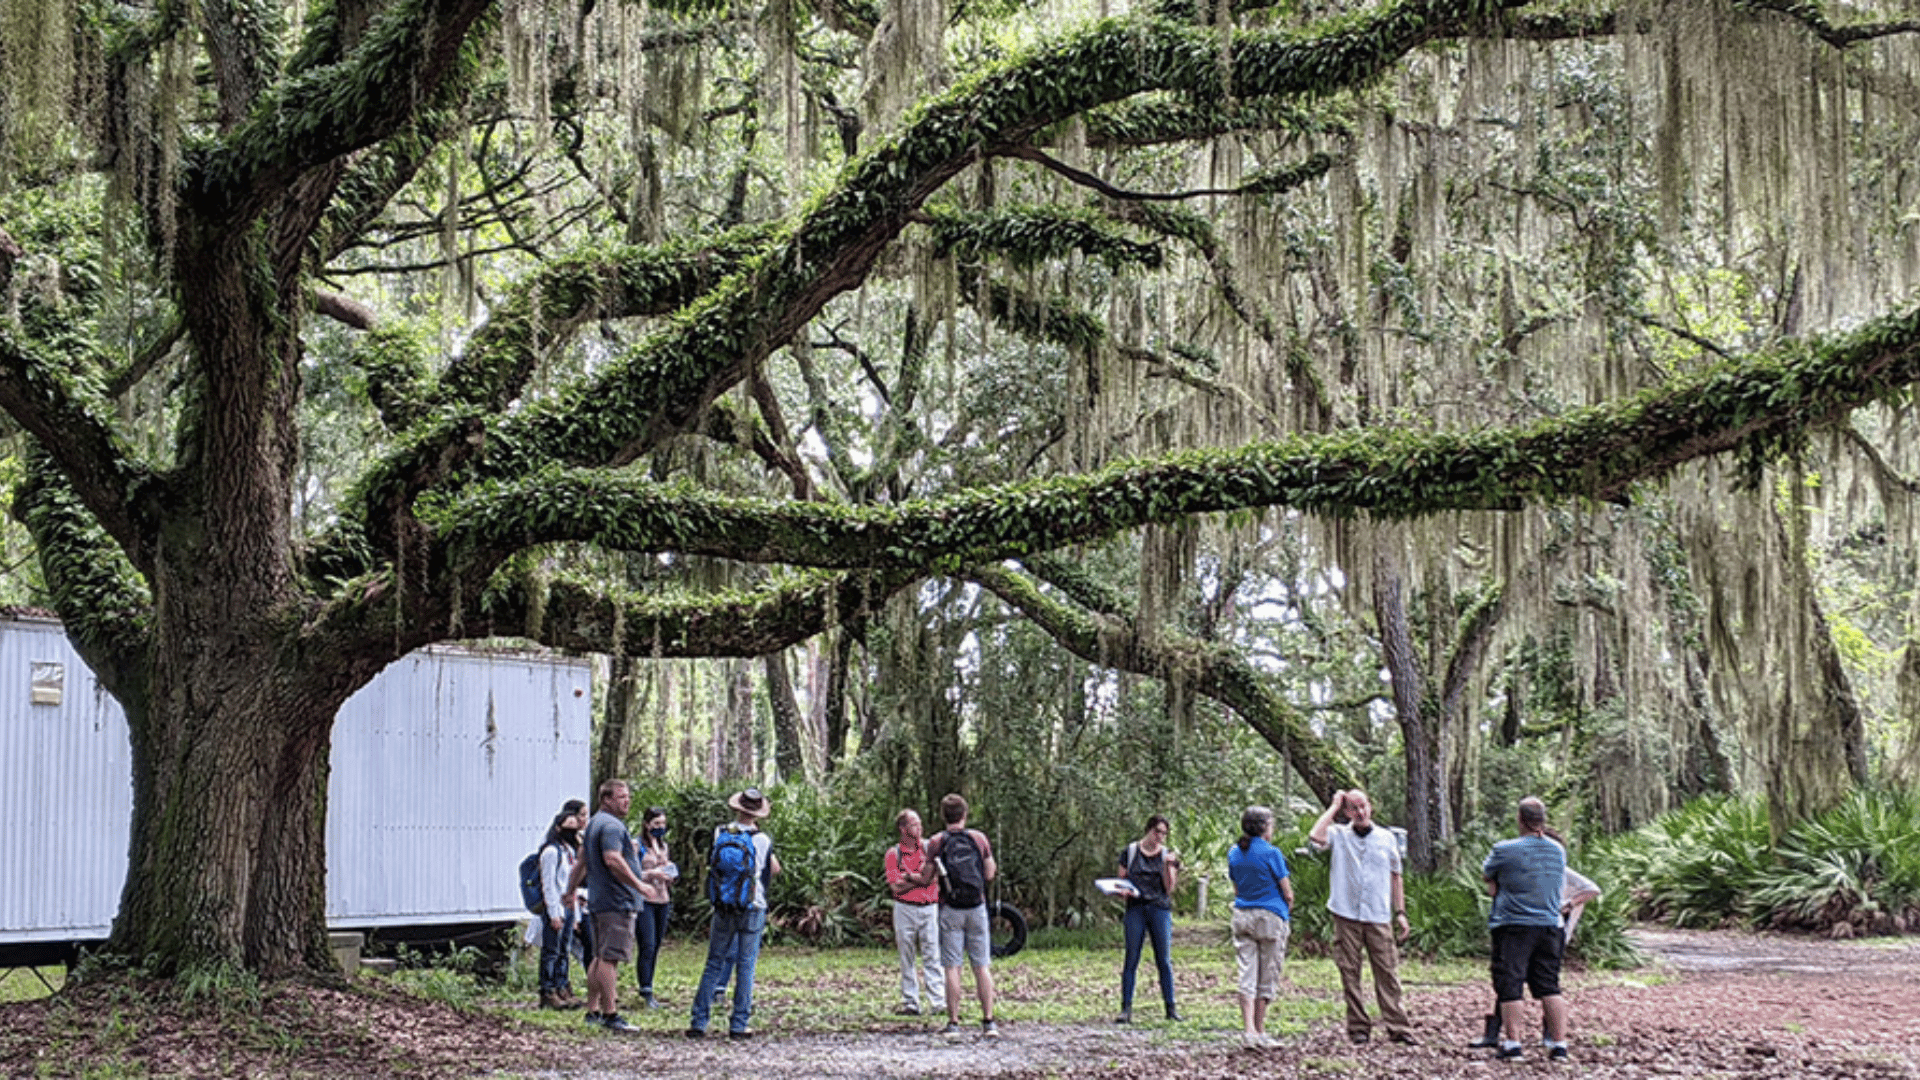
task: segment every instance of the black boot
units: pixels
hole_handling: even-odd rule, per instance
[[[1487,1015],[1484,1019],[1484,1032],[1481,1037],[1468,1044],[1470,1048],[1494,1048],[1500,1045],[1501,1020],[1498,1012]]]

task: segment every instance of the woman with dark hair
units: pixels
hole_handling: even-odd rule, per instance
[[[545,915],[542,929],[539,980],[541,1006],[546,1008],[567,1009],[578,1004],[570,988],[568,956],[579,915],[577,908],[564,906],[566,883],[574,867],[580,845],[580,831],[584,824],[583,803],[572,799],[555,817],[540,847],[540,876]]]
[[[1124,918],[1125,948],[1121,992],[1121,1010],[1116,1023],[1130,1023],[1137,971],[1145,939],[1151,938],[1166,1018],[1175,1021],[1182,1020],[1176,1008],[1171,957],[1172,897],[1176,891],[1179,856],[1165,846],[1171,830],[1166,818],[1157,814],[1148,818],[1143,836],[1123,849],[1118,858],[1119,875],[1131,885]]]
[[[639,946],[636,970],[639,991],[647,1008],[659,1008],[652,986],[658,953],[663,942],[671,910],[670,885],[678,877],[678,870],[671,858],[666,840],[667,830],[666,811],[658,806],[644,810],[641,834],[635,839],[639,848],[642,906],[636,921],[636,934]]]
[[[1290,930],[1290,911],[1293,895],[1289,868],[1282,852],[1271,843],[1275,817],[1269,807],[1248,806],[1241,817],[1242,836],[1228,849],[1228,867],[1235,894],[1231,928],[1237,958],[1239,1000],[1243,1018],[1243,1046],[1256,1050],[1273,1046],[1264,1029],[1268,1005],[1278,992]]]

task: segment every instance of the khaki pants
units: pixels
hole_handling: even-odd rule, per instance
[[[1236,953],[1239,994],[1246,999],[1272,1001],[1277,995],[1279,982],[1284,973],[1286,950],[1290,934],[1290,923],[1272,912],[1254,908],[1235,908],[1231,920],[1232,938]]]
[[[922,1008],[916,969],[923,968],[927,999],[925,1011],[936,1012],[945,1009],[945,984],[939,939],[939,908],[937,904],[913,905],[897,901],[893,910],[893,924],[901,971],[901,1004]]]
[[[1401,1004],[1402,990],[1397,973],[1397,951],[1390,924],[1359,922],[1332,915],[1335,926],[1334,960],[1340,974],[1347,1013],[1347,1030],[1350,1036],[1364,1037],[1370,1034],[1371,1024],[1361,992],[1363,950],[1370,963],[1382,1022],[1390,1035],[1410,1035],[1410,1022]]]

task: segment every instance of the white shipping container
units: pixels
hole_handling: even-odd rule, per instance
[[[390,666],[343,705],[334,728],[329,787],[327,913],[333,929],[505,922],[526,918],[515,879],[519,859],[533,849],[565,799],[589,799],[591,668],[586,660],[434,647],[408,655]],[[108,935],[126,873],[132,794],[129,738],[124,713],[71,648],[59,624],[48,619],[0,618],[0,868],[0,944],[100,941]]]

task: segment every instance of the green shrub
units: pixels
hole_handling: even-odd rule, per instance
[[[1681,926],[1739,925],[1820,932],[1886,933],[1920,924],[1920,798],[1912,791],[1862,790],[1826,813],[1795,825],[1776,845],[1772,842],[1764,804],[1757,798],[1712,797],[1698,800],[1604,846],[1604,857],[1614,878],[1633,882],[1631,915]]]
[[[1631,884],[1633,915],[1682,927],[1718,927],[1746,921],[1750,916],[1744,901],[1772,861],[1770,829],[1764,807],[1756,800],[1711,795],[1672,812],[1634,833],[1601,845],[1598,851],[1609,878]]]
[[[813,943],[833,945],[877,940],[882,927],[890,930],[890,911],[884,901],[882,855],[894,836],[892,817],[897,809],[876,793],[859,789],[859,779],[843,776],[824,786],[788,783],[767,790],[774,811],[765,824],[783,868],[769,888],[769,928],[775,941],[786,934]],[[703,929],[712,916],[704,891],[705,871],[714,829],[733,819],[726,801],[740,785],[685,784],[635,787],[629,825],[637,831],[646,808],[657,805],[666,811],[670,830],[667,842],[682,875],[673,891],[674,919],[692,929]]]

